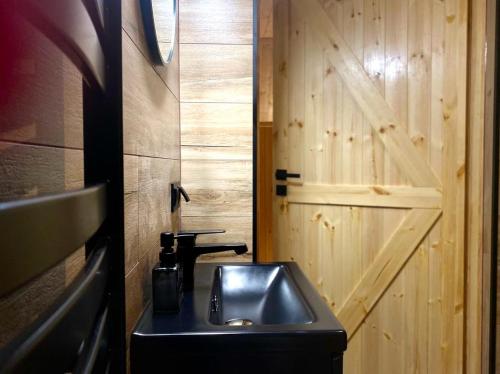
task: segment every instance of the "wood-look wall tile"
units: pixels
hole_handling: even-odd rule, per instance
[[[128,346],[131,332],[143,310],[147,304],[151,299],[152,291],[152,269],[158,261],[158,250],[152,250],[146,252],[141,258],[139,262],[125,278],[126,296],[125,294],[126,308],[126,324],[127,346]]]
[[[139,177],[139,169],[138,167],[139,157],[126,155],[124,157],[124,181],[125,203],[125,214],[124,218],[125,222],[125,274],[128,274],[139,261]]]
[[[252,161],[211,161],[203,160],[191,161],[187,160],[182,162],[183,185],[188,191],[193,191],[201,189],[219,191],[229,191],[252,192]]]
[[[253,157],[253,147],[214,146],[208,147],[204,146],[181,146],[181,160],[216,160],[239,161],[251,161]]]
[[[123,32],[123,48],[124,70],[123,74],[124,126],[124,152],[128,154],[178,159],[179,155],[180,133],[179,102],[154,71],[149,63],[139,51],[127,34]]]
[[[179,213],[170,214],[170,183],[180,181],[180,176],[179,161],[143,157],[139,157],[139,246],[140,250],[139,257],[143,257],[145,253],[150,250],[158,251],[159,245],[160,233],[164,231],[176,229],[177,219],[172,217]]]
[[[252,247],[252,217],[209,217],[205,216],[201,217],[182,217],[182,227],[184,230],[197,229],[225,229],[227,233],[221,234],[200,236],[197,242],[204,243],[245,242],[247,245],[250,251]]]
[[[180,44],[180,55],[183,62],[180,67],[181,81],[180,96],[182,102],[217,102],[252,103],[252,45],[215,45],[193,44]]]
[[[252,146],[252,104],[210,103],[181,103],[181,145],[207,146]]]
[[[173,94],[179,99],[179,48],[178,37],[177,37],[172,62],[164,66],[153,65],[150,56],[150,52],[145,37],[143,20],[140,7],[140,1],[136,0],[122,0],[122,26],[126,34],[129,36],[136,46],[146,58],[149,65],[151,65],[156,72],[166,84]],[[177,30],[177,35],[179,34],[179,27]]]
[[[65,264],[61,263],[15,292],[6,297],[0,298],[0,347],[4,346],[32,323],[57,300],[64,290],[66,282],[65,275]]]
[[[125,230],[125,274],[128,274],[137,263],[139,258],[139,199],[138,192],[127,194],[125,194],[125,214],[124,218]]]
[[[189,189],[189,195],[191,200],[188,204],[184,204],[182,210],[183,217],[196,216],[216,217],[220,216],[241,217],[252,217],[252,192],[232,191],[228,191],[212,189],[208,190],[197,189],[193,190]]]
[[[145,272],[143,264],[139,262],[125,278],[125,296],[126,318],[126,327],[127,347],[129,344],[131,332],[146,303],[144,295]]]
[[[180,43],[206,43],[229,44],[253,44],[253,0],[213,0],[209,1],[203,0],[183,0],[180,4]]]
[[[79,150],[67,149],[42,146],[36,146],[4,142],[0,142],[0,181],[0,201],[51,193],[61,192],[65,190],[80,188],[83,186],[83,152]]]
[[[16,86],[15,97],[2,103],[2,116],[0,116],[0,140],[12,141],[33,144],[83,149],[83,100],[82,75],[73,63],[55,45],[39,32],[25,24],[26,28],[33,31],[27,41],[31,47],[28,56],[24,56],[22,63],[15,71]]]
[[[125,194],[129,194],[133,193],[138,192],[139,186],[139,172],[138,174],[139,157],[132,155],[124,155],[124,190]]]

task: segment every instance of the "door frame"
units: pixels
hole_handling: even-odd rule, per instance
[[[252,186],[252,259],[254,263],[258,261],[258,246],[257,242],[258,238],[258,224],[259,220],[258,199],[259,168],[258,166],[259,150],[258,146],[259,142],[258,134],[259,126],[259,119],[258,115],[259,103],[259,49],[259,33],[260,15],[259,11],[260,7],[260,0],[253,0],[253,50],[252,54],[253,70],[253,75],[252,79],[253,85],[252,122],[253,148],[252,177],[253,181]]]
[[[499,108],[496,102],[500,96],[498,45],[498,17],[499,9],[496,0],[482,0],[470,8],[469,48],[468,91],[468,123],[467,145],[468,149],[467,160],[468,165],[466,211],[467,228],[466,259],[466,300],[465,373],[495,373],[496,357],[497,261],[498,206],[498,188],[499,184],[498,163],[499,152],[498,145]],[[482,122],[482,126],[475,126],[478,121]]]

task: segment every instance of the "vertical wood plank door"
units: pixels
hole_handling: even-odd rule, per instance
[[[274,168],[302,174],[300,179],[288,181],[288,196],[275,196],[273,204],[273,244],[275,260],[297,261],[349,333],[349,343],[345,358],[345,372],[353,373],[463,373],[464,293],[464,236],[466,116],[466,97],[468,1],[463,0],[274,0],[274,111],[273,146]]]

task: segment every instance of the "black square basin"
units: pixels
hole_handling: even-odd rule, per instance
[[[131,373],[175,372],[190,373],[278,374],[311,373],[342,374],[342,357],[347,345],[346,332],[296,264],[291,262],[270,264],[195,264],[195,290],[184,294],[179,314],[154,314],[150,303],[145,309],[132,333],[130,347]]]
[[[287,267],[283,265],[269,264],[271,265],[247,266],[235,265],[217,266],[215,273],[211,294],[210,313],[209,321],[214,324],[221,325],[238,326],[288,324],[309,324],[313,322],[314,318],[313,314],[292,277]]]

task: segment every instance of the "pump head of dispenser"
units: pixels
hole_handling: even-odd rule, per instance
[[[174,253],[174,242],[175,238],[173,233],[169,232],[163,232],[160,237],[160,241],[161,249],[159,257],[160,261],[162,267],[172,268],[176,266],[177,259],[176,257],[176,253]]]

